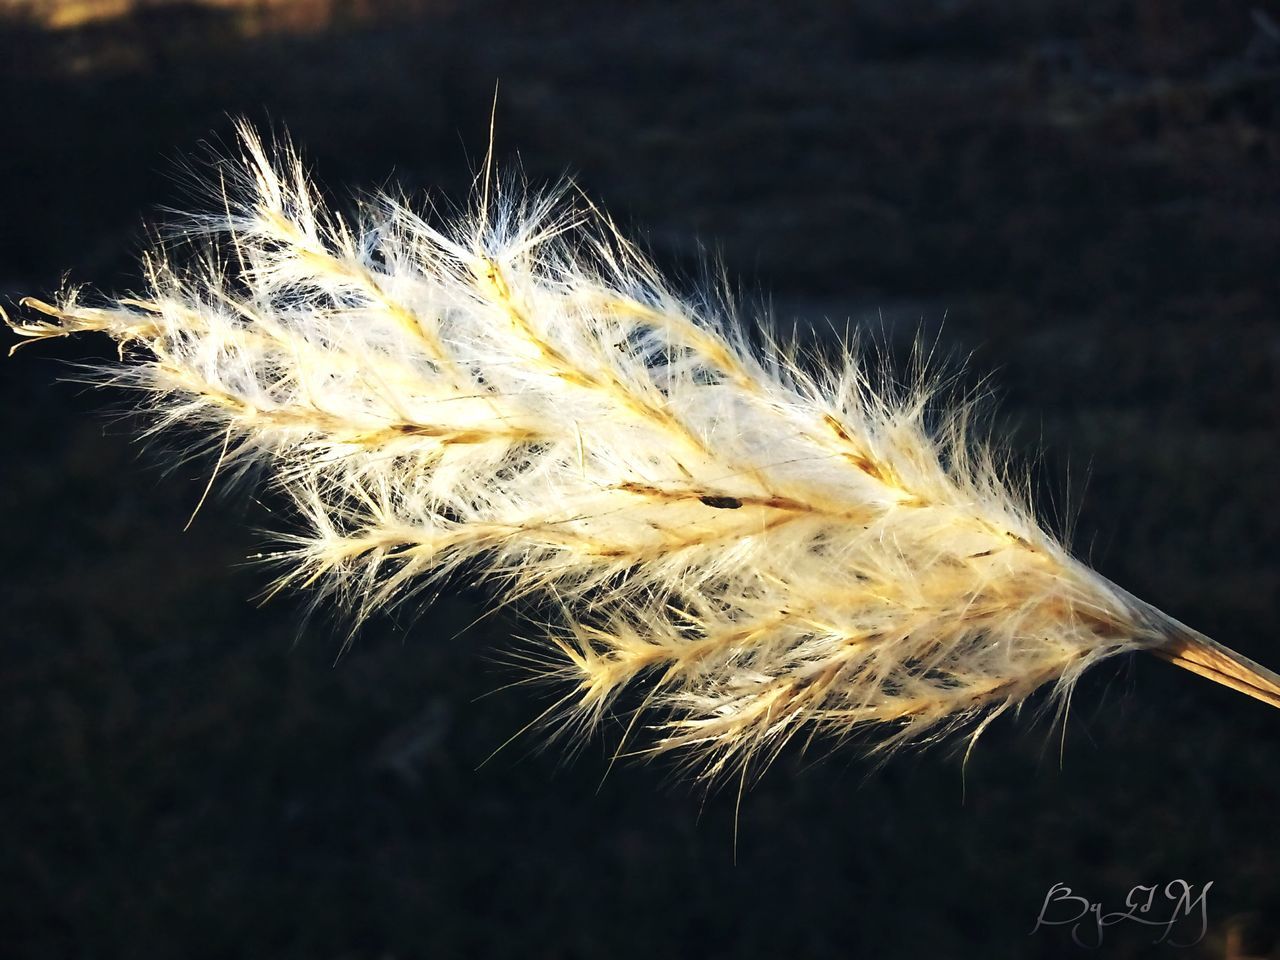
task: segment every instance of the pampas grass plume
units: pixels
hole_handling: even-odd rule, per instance
[[[270,146],[241,124],[239,160],[218,163],[219,211],[191,219],[144,258],[145,293],[90,305],[71,289],[54,303],[23,301],[36,315],[10,325],[28,340],[100,331],[119,343],[120,360],[99,371],[101,381],[141,392],[159,430],[179,426],[209,440],[221,475],[261,465],[296,505],[299,522],[269,559],[284,565],[277,584],[332,597],[356,622],[463,569],[482,572],[506,599],[538,596],[558,610],[558,625],[530,657],[538,676],[565,681],[557,715],[567,729],[588,731],[625,702],[641,752],[681,749],[709,777],[773,755],[791,738],[871,732],[882,746],[934,738],[966,722],[975,731],[1046,683],[1061,703],[1087,668],[1125,651],[1145,650],[1280,707],[1280,678],[1139,601],[1075,559],[1036,520],[991,453],[967,433],[968,405],[937,409],[926,385],[904,389],[872,374],[854,350],[818,369],[778,342],[758,350],[731,311],[679,296],[599,211],[561,191],[538,195],[491,179],[488,160],[472,212],[439,223],[387,194],[366,200],[353,220],[327,210],[288,144]]]

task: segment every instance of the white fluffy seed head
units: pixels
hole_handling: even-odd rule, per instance
[[[708,776],[773,753],[792,737],[873,729],[889,744],[927,736],[1014,705],[1046,682],[1063,695],[1089,664],[1156,639],[1124,594],[1071,558],[1011,492],[993,458],[965,433],[966,406],[943,412],[932,427],[928,391],[875,383],[854,352],[817,371],[774,343],[755,350],[740,319],[678,295],[598,211],[563,191],[542,195],[487,184],[470,215],[433,223],[390,195],[368,199],[351,220],[326,210],[289,146],[271,148],[242,126],[240,159],[218,165],[222,210],[185,225],[182,263],[161,245],[145,260],[146,292],[88,308],[69,292],[55,307],[29,302],[52,318],[15,327],[28,338],[103,330],[122,345],[110,381],[143,390],[164,424],[191,427],[213,440],[221,470],[260,463],[296,501],[303,523],[284,537],[282,583],[334,596],[357,620],[470,564],[484,571],[505,598],[540,595],[562,618],[536,659],[545,675],[565,680],[567,725],[591,729],[632,688],[648,751],[689,748]]]

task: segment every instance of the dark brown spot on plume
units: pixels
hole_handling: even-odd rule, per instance
[[[702,503],[710,507],[721,509],[740,509],[743,505],[743,501],[735,497],[725,496],[703,496],[699,498]]]

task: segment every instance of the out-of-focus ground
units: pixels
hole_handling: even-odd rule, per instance
[[[95,41],[108,33],[115,33],[117,41],[135,29],[141,46],[170,43],[172,37],[154,29],[152,18],[164,18],[167,22],[191,24],[217,18],[225,29],[242,38],[274,33],[315,32],[356,24],[398,21],[424,14],[436,14],[453,9],[457,0],[5,0],[0,6],[0,18],[45,31],[66,31],[101,28]]]
[[[1075,542],[1112,579],[1262,662],[1280,665],[1280,14],[1272,4],[1141,2],[771,4],[722,2],[578,7],[557,3],[146,5],[100,17],[11,2],[0,35],[0,295],[51,292],[63,276],[116,289],[132,284],[144,219],[186,202],[176,162],[239,115],[288,127],[334,194],[388,180],[461,199],[484,146],[494,82],[499,81],[498,154],[540,182],[570,170],[672,269],[693,274],[705,243],[749,289],[773,292],[781,319],[855,321],[923,331],[1000,389],[1000,439],[1040,461],[1042,488],[1079,505]],[[0,955],[8,957],[1079,957],[1064,928],[1028,935],[1049,886],[1059,881],[1116,909],[1134,884],[1212,880],[1207,939],[1179,952],[1148,930],[1112,927],[1099,957],[1280,957],[1280,714],[1152,660],[1108,664],[1081,684],[1065,730],[999,721],[967,762],[939,750],[873,767],[851,751],[786,757],[743,799],[734,863],[734,791],[702,797],[655,766],[608,765],[598,742],[568,762],[525,739],[482,761],[542,708],[536,692],[517,688],[477,700],[513,678],[492,663],[527,626],[505,611],[468,629],[485,597],[458,590],[421,614],[372,624],[335,664],[341,636],[318,623],[297,638],[296,604],[252,605],[266,574],[239,565],[273,518],[247,491],[208,504],[184,534],[210,465],[189,463],[166,475],[103,410],[109,397],[57,381],[70,362],[108,355],[106,343],[34,346],[0,365],[4,574],[0,659]]]

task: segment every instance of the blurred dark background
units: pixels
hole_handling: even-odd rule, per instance
[[[240,116],[289,128],[334,196],[389,180],[461,200],[484,148],[496,80],[498,156],[540,182],[570,171],[673,271],[694,273],[705,244],[748,289],[772,293],[779,319],[921,330],[1000,388],[999,439],[1035,460],[1048,511],[1070,500],[1077,548],[1113,579],[1246,654],[1280,665],[1280,6],[1170,0],[976,2],[519,4],[514,2],[110,4],[13,1],[0,8],[0,297],[52,293],[63,275],[113,290],[134,285],[144,221],[187,202],[177,163]],[[877,769],[852,750],[787,756],[743,797],[734,859],[735,790],[705,795],[661,766],[608,765],[601,742],[568,760],[525,737],[481,763],[543,707],[538,693],[518,688],[479,699],[514,678],[494,661],[527,626],[506,610],[467,630],[488,599],[460,590],[420,614],[372,623],[339,660],[340,631],[316,621],[299,635],[297,602],[252,603],[266,575],[242,564],[273,517],[244,490],[209,504],[184,534],[210,465],[190,463],[168,473],[108,411],[121,400],[58,381],[111,347],[91,342],[35,346],[0,364],[4,570],[0,665],[0,957],[530,957],[1076,957],[1065,928],[1029,934],[1049,886],[1060,881],[1114,909],[1134,884],[1213,881],[1206,940],[1181,951],[1132,926],[1109,929],[1100,957],[1280,957],[1280,714],[1154,660],[1113,661],[1082,682],[1065,728],[999,721],[963,766],[953,749],[905,755]]]

